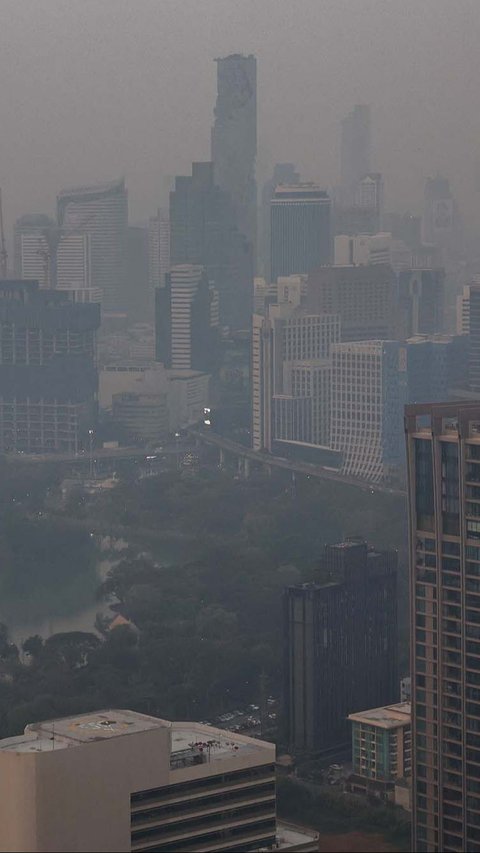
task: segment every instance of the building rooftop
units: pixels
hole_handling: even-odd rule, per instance
[[[388,706],[373,709],[361,712],[350,714],[348,718],[351,721],[386,729],[391,729],[410,724],[411,720],[411,705],[408,701]]]
[[[275,758],[275,746],[269,743],[195,722],[172,722],[131,711],[114,709],[102,711],[31,724],[26,727],[24,735],[0,740],[0,752],[9,751],[18,753],[43,752],[75,747],[88,743],[120,737],[158,728],[168,728],[171,732],[171,750],[170,763],[172,769],[196,763],[205,763],[232,757],[237,753],[272,751],[272,762]]]

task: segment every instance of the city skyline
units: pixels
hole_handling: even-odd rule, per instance
[[[474,79],[476,3],[442,3],[442,14],[428,15],[429,5],[438,11],[439,2],[409,3],[395,6],[367,0],[357,7],[345,2],[303,3],[300,16],[282,2],[282,15],[270,15],[274,4],[266,2],[257,8],[247,1],[241,7],[209,0],[205,21],[214,20],[214,28],[206,32],[201,18],[184,68],[169,63],[171,44],[152,40],[168,29],[172,45],[191,19],[192,2],[181,4],[144,2],[137,4],[135,24],[131,26],[128,3],[115,2],[115,16],[110,15],[111,3],[84,3],[66,10],[60,3],[5,3],[4,27],[7,65],[3,76],[10,81],[23,107],[10,115],[8,104],[4,105],[4,137],[0,169],[8,225],[28,210],[52,212],[53,194],[66,183],[95,183],[126,174],[132,202],[132,221],[147,219],[164,200],[172,175],[182,173],[194,159],[208,159],[215,89],[214,57],[240,51],[257,55],[259,80],[259,148],[257,174],[259,184],[267,177],[271,163],[295,159],[304,176],[331,187],[339,178],[340,121],[356,103],[371,104],[376,167],[385,175],[387,204],[394,200],[398,208],[421,210],[421,182],[439,171],[451,179],[453,191],[466,215],[475,216],[479,161],[472,141],[477,136]],[[52,72],[36,75],[35,97],[28,94],[32,61],[42,64],[55,45],[58,61],[70,70],[53,86]],[[297,61],[283,61],[294,13],[303,38],[303,52]],[[22,50],[22,64],[11,54],[24,32],[27,18],[36,38],[29,51]],[[157,63],[161,71],[161,107],[152,119],[150,99],[159,94],[150,84]],[[80,45],[88,39],[94,75],[102,81],[98,87],[85,68]],[[144,46],[137,70],[132,69],[127,53]],[[129,126],[144,121],[149,131],[140,141]],[[446,74],[442,61],[444,54],[454,55],[459,71],[452,60]],[[84,139],[80,129],[93,120],[95,130]],[[369,39],[369,61],[362,53],[362,39]],[[182,110],[174,110],[174,99],[182,97]],[[331,44],[338,42],[345,50],[332,52]],[[348,15],[348,32],[340,25]],[[428,97],[428,117],[422,107]],[[465,80],[470,100],[465,101]],[[326,50],[318,50],[318,37]]]

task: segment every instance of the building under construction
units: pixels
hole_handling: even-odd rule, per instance
[[[95,351],[96,332],[100,323],[100,309],[98,304],[75,304],[66,292],[39,289],[38,282],[7,280],[0,280],[0,452],[19,451],[41,453],[60,451],[76,452],[85,445],[85,438],[94,424],[96,412],[97,373]]]

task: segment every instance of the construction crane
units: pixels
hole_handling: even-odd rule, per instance
[[[3,280],[7,278],[7,252],[4,233],[3,215],[2,198],[2,192],[0,187],[0,276]]]

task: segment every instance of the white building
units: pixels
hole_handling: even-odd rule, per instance
[[[109,184],[69,189],[60,192],[57,198],[58,221],[60,228],[79,234],[89,235],[90,239],[91,279],[92,285],[101,289],[103,296],[102,302],[105,311],[118,311],[125,307],[126,301],[125,287],[126,283],[125,262],[127,226],[128,222],[128,202],[124,179]]]
[[[170,285],[171,289],[170,310],[171,367],[175,370],[185,369],[190,370],[192,365],[193,336],[203,333],[204,329],[200,327],[200,322],[196,323],[193,317],[193,310],[194,304],[198,298],[200,287],[206,287],[204,266],[186,264],[173,267],[170,272]],[[210,328],[212,321],[212,308],[210,304],[209,313],[209,322]]]
[[[62,235],[57,252],[57,288],[71,290],[88,290],[92,288],[91,264],[90,238],[88,234],[72,234]]]
[[[342,473],[351,476],[378,483],[397,476],[403,459],[403,407],[406,401],[406,351],[397,341],[354,341],[332,345],[331,429],[331,447],[343,455]]]

